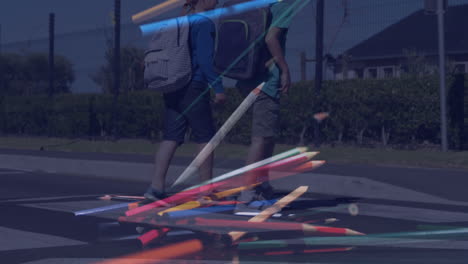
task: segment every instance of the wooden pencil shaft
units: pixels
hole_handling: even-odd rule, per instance
[[[167,204],[180,203],[186,202],[193,199],[194,197],[202,195],[212,191],[212,190],[218,188],[226,183],[221,182],[202,186],[197,188],[185,191],[180,192],[174,195],[164,199],[130,210],[125,213],[128,216],[139,214],[149,210],[163,206]]]
[[[190,187],[184,190],[189,190],[195,188],[205,185],[225,180],[242,174],[246,172],[277,161],[293,156],[297,155],[306,151],[308,148],[294,148],[294,149],[284,152],[274,156],[252,164],[243,167],[227,173],[219,176],[213,179],[194,186]]]
[[[154,229],[149,231],[142,235],[137,238],[141,243],[143,247],[147,246],[150,243],[155,241],[156,240],[161,238],[171,230],[168,228],[163,228],[161,229]]]
[[[207,192],[219,187],[228,183],[228,181],[226,180],[200,186],[196,188],[183,191],[168,198],[140,207],[130,210],[125,213],[128,216],[130,216],[141,213],[148,210],[159,207],[167,203],[171,203],[182,202],[186,201],[195,196],[200,196],[203,192]],[[308,159],[311,155],[304,154],[300,154],[292,158],[288,158],[286,162],[282,160],[276,162],[280,162],[283,167],[289,164],[296,164]],[[270,177],[273,179],[289,176],[296,173],[286,172],[273,172],[274,176]],[[270,168],[274,168],[275,163],[271,163],[264,166],[270,166]],[[243,189],[238,189],[241,191]]]
[[[249,222],[263,222],[274,214],[278,212],[287,205],[296,199],[307,191],[308,187],[306,186],[303,186],[299,187],[288,195],[284,197],[277,202],[273,205],[262,211],[260,214],[249,219]],[[235,242],[240,239],[240,238],[246,234],[246,232],[230,232],[229,235],[231,238],[233,242]]]
[[[279,222],[254,222],[234,220],[213,219],[209,219],[197,217],[194,221],[194,224],[198,225],[218,227],[233,228],[231,229],[238,228],[258,229],[275,230],[290,230],[303,231],[304,227],[302,223]]]
[[[138,24],[144,22],[170,10],[183,5],[185,1],[183,0],[168,0],[151,8],[138,13],[132,16],[132,20],[133,22]]]
[[[203,205],[200,202],[196,201],[190,201],[192,202],[187,202],[184,206],[184,204],[179,207],[174,207],[158,213],[158,215],[162,216],[166,214],[171,212],[178,211],[194,209]],[[244,186],[225,191],[211,195],[216,199],[220,199],[225,197],[236,193],[246,189],[254,186]],[[282,178],[294,175],[297,173],[296,170],[291,169],[290,171],[272,171],[270,174],[270,179],[273,180]],[[257,183],[253,185],[257,185],[260,183]],[[307,169],[312,169],[308,167]]]
[[[252,105],[255,101],[258,95],[264,84],[263,82],[247,96],[244,100],[223,125],[217,132],[213,138],[209,141],[192,162],[175,181],[172,186],[174,186],[183,182],[188,178],[195,173],[204,161],[211,155],[214,150],[224,138],[226,135],[244,114]]]
[[[274,163],[272,163],[257,169],[258,170],[280,170],[292,167],[299,164],[303,163],[309,160],[314,156],[318,154],[318,152],[306,152],[308,153],[303,153],[295,156],[284,159]]]
[[[185,203],[165,210],[158,213],[156,213],[160,216],[162,216],[170,212],[186,210],[194,209],[203,206],[212,204],[216,204],[215,203],[210,197],[203,197],[202,199],[206,199],[206,203],[198,201],[190,201]],[[213,198],[217,199],[221,199],[228,196],[235,194],[253,186],[249,186],[245,187],[240,187],[216,193],[211,195]],[[226,201],[224,202],[220,202],[219,205],[237,204],[235,203],[237,202],[232,202]],[[257,185],[256,183],[254,186]]]
[[[203,250],[203,243],[197,239],[193,239],[189,240],[162,247],[141,252],[134,254],[129,255],[114,259],[104,261],[98,263],[103,264],[126,264],[130,263],[135,264],[163,262],[161,261],[195,253]]]

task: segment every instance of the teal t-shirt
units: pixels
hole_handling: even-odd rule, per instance
[[[277,3],[272,4],[270,7],[272,21],[271,26],[274,27],[281,28],[286,30],[285,34],[283,34],[280,40],[281,46],[285,54],[287,31],[291,23],[291,21],[295,13],[297,13],[298,6],[302,0],[284,0]],[[279,68],[276,64],[272,64],[272,65],[267,73],[256,78],[249,80],[238,81],[236,86],[241,87],[245,87],[254,88],[260,84],[260,83],[265,82],[262,91],[270,96],[275,98],[279,98],[280,96],[279,88],[281,87],[281,72]]]

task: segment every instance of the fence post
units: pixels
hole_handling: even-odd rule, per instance
[[[306,56],[305,52],[301,52],[300,55],[300,63],[301,77],[301,81],[306,81]]]
[[[315,72],[315,83],[314,87],[315,91],[314,94],[317,98],[320,94],[322,85],[323,73],[323,53],[324,21],[324,4],[325,6],[324,0],[317,0],[316,33],[316,54],[315,59],[316,63]],[[314,139],[315,147],[319,148],[321,144],[320,133],[320,126],[318,122],[315,122]],[[317,106],[314,106],[314,108],[317,112],[319,110]]]

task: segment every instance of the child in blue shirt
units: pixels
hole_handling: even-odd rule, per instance
[[[197,13],[214,9],[219,1],[215,0],[188,0],[184,6],[190,25],[190,36],[189,41],[192,63],[192,80],[187,86],[174,92],[164,94],[165,109],[163,138],[155,157],[155,169],[151,186],[145,194],[146,199],[157,200],[165,198],[165,180],[169,165],[178,146],[182,145],[188,127],[190,127],[194,141],[198,144],[199,152],[208,143],[215,133],[210,102],[210,88],[215,90],[215,103],[222,103],[226,100],[221,78],[213,71],[213,61],[215,34],[215,25],[210,19]],[[200,166],[199,170],[202,181],[212,179],[213,154]]]

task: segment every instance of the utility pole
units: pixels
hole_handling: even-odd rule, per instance
[[[440,120],[441,142],[441,150],[445,152],[448,151],[447,115],[447,110],[446,75],[445,44],[445,11],[448,7],[448,0],[425,0],[425,10],[426,14],[433,15],[437,15],[438,34],[439,72],[440,105]]]
[[[121,26],[120,16],[121,10],[121,1],[119,0],[115,0],[114,13],[114,18],[115,22],[114,29],[114,92],[117,97],[119,95],[120,87],[120,44],[121,38],[120,40]]]
[[[50,12],[49,17],[49,95],[51,98],[54,94],[54,63],[54,45],[55,25],[55,14]]]
[[[113,97],[112,118],[112,135],[116,141],[118,137],[118,130],[117,126],[118,114],[118,100],[120,89],[120,43],[121,23],[120,19],[121,9],[121,0],[114,0],[114,54],[113,67],[113,91],[114,99]]]
[[[320,95],[322,86],[323,74],[323,50],[324,42],[323,44],[324,32],[324,0],[317,0],[316,15],[316,50],[315,62],[316,60],[315,69],[315,76],[314,95],[317,99]],[[315,122],[314,133],[314,140],[315,147],[319,148],[321,144],[320,131],[320,126],[319,122]],[[318,110],[317,105],[313,109]]]
[[[444,0],[438,0],[437,3],[438,34],[439,56],[439,71],[440,93],[440,103],[441,125],[441,137],[442,151],[446,152],[448,149],[447,123],[447,110],[446,87],[445,54],[445,36],[444,13]]]
[[[2,53],[2,26],[0,23],[0,56]]]
[[[307,79],[307,63],[310,62],[315,62],[315,59],[308,59],[305,52],[301,52],[300,55],[300,63],[301,77],[301,81],[306,81]]]

